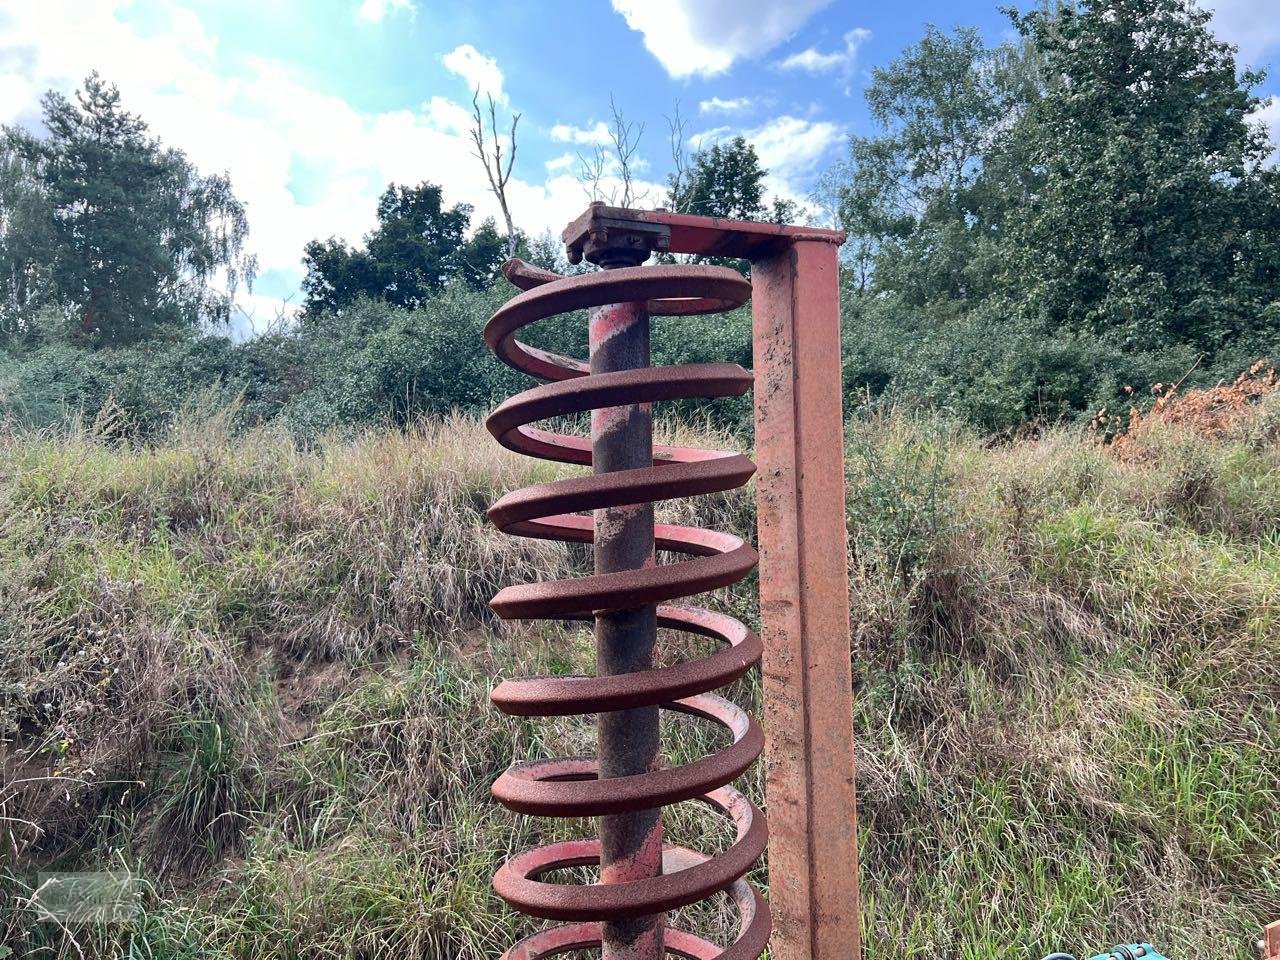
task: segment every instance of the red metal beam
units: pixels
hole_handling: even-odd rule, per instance
[[[1262,960],[1280,960],[1280,920],[1269,925],[1265,930],[1263,939],[1260,944]]]
[[[824,239],[796,241],[777,255],[752,263],[757,482],[766,746],[766,786],[770,824],[770,900],[774,918],[772,956],[779,960],[855,960],[861,955],[850,649],[849,592],[843,468],[843,430],[836,242]]]

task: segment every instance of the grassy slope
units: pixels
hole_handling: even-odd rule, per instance
[[[495,862],[516,848],[574,827],[512,816],[487,800],[488,783],[515,757],[590,750],[590,725],[505,720],[487,707],[486,692],[498,676],[588,669],[590,636],[548,625],[496,628],[484,604],[500,585],[581,570],[580,553],[496,535],[480,513],[500,492],[554,475],[556,468],[503,455],[475,424],[456,421],[299,451],[269,432],[229,441],[216,423],[188,429],[160,448],[127,451],[84,436],[0,439],[0,716],[5,782],[0,787],[0,936],[20,955],[90,957],[492,957],[526,925],[487,892]],[[852,426],[849,461],[864,898],[869,957],[1021,958],[1148,937],[1182,960],[1250,956],[1261,923],[1280,916],[1280,614],[1280,412],[1273,407],[1225,443],[1159,434],[1125,464],[1071,433],[995,450],[936,425],[893,416]],[[34,922],[24,903],[39,868],[128,869],[145,889],[143,914],[124,923],[69,931]],[[749,491],[675,507],[711,526],[749,530],[754,518]],[[672,833],[694,844],[714,844],[721,834],[691,809],[672,813]],[[719,601],[751,620],[756,615],[749,585]],[[697,732],[682,726],[671,746],[686,756]],[[691,919],[722,927],[725,918],[707,910]],[[744,680],[735,696],[750,701],[758,691]]]

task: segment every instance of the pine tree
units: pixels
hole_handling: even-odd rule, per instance
[[[166,147],[150,136],[145,121],[122,108],[119,90],[93,73],[73,100],[52,91],[42,100],[45,137],[13,127],[5,130],[6,146],[29,167],[54,214],[47,233],[28,253],[32,267],[47,268],[55,299],[75,319],[79,334],[93,342],[121,345],[159,336],[173,336],[228,320],[232,296],[239,281],[252,279],[255,261],[242,253],[248,227],[244,211],[225,175],[202,176],[181,151]]]

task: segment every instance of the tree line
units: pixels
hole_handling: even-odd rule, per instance
[[[846,155],[824,175],[805,209],[766,192],[766,169],[742,136],[690,150],[678,108],[670,119],[670,169],[662,197],[644,195],[636,178],[644,130],[612,104],[608,142],[578,157],[586,197],[734,218],[792,220],[817,214],[848,232],[842,275],[846,383],[850,406],[869,400],[937,405],[987,430],[1012,430],[1030,420],[1072,417],[1124,402],[1136,388],[1189,375],[1192,382],[1228,377],[1280,345],[1280,178],[1266,131],[1258,121],[1260,72],[1240,68],[1233,48],[1212,35],[1208,15],[1189,0],[1082,0],[1008,13],[1015,40],[990,46],[975,29],[934,29],[873,74],[865,92],[874,130],[850,138]],[[43,101],[44,132],[6,128],[0,151],[0,403],[30,419],[127,393],[132,370],[169,355],[195,386],[237,391],[259,418],[295,413],[314,428],[453,406],[483,406],[510,386],[482,354],[465,355],[479,386],[458,387],[442,369],[416,365],[406,338],[454,344],[460,316],[479,324],[502,260],[514,253],[563,270],[554,241],[521,233],[506,191],[517,157],[518,113],[502,124],[494,101],[475,98],[472,142],[504,221],[474,222],[470,205],[449,203],[440,185],[391,183],[378,201],[375,226],[358,245],[330,236],[306,244],[301,319],[251,343],[215,345],[238,286],[253,282],[245,213],[225,175],[202,176],[182,152],[153,138],[142,119],[126,111],[115,88],[94,74],[73,99],[51,92]],[[750,359],[749,326],[732,315],[709,327],[656,325],[656,352],[671,359]],[[579,332],[573,318],[536,335],[568,345]],[[181,393],[182,372],[157,377]]]
[[[1127,391],[1177,379],[1192,369],[1199,381],[1231,377],[1280,345],[1280,171],[1267,160],[1273,147],[1257,115],[1262,72],[1238,69],[1234,49],[1211,34],[1210,14],[1188,0],[1093,0],[1009,15],[1018,40],[989,48],[975,30],[929,31],[889,66],[875,71],[866,93],[877,133],[851,139],[848,157],[825,178],[824,193],[850,237],[848,377],[873,389],[948,406],[983,426],[1005,429],[1035,416],[1053,418],[1126,402]]]

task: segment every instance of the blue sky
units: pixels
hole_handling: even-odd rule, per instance
[[[449,202],[471,202],[480,216],[497,212],[468,140],[471,91],[478,85],[496,97],[503,113],[521,112],[519,148],[511,195],[516,223],[531,233],[558,229],[589,200],[577,175],[579,152],[589,152],[602,136],[612,97],[629,121],[645,125],[639,151],[649,205],[657,205],[670,164],[667,119],[677,101],[695,141],[744,134],[756,144],[777,194],[803,200],[821,172],[841,155],[848,133],[869,131],[862,93],[872,67],[887,64],[928,25],[975,25],[993,42],[1008,34],[998,0],[917,0],[890,4],[860,0],[581,0],[554,2],[400,0],[0,0],[0,122],[35,124],[40,93],[51,87],[69,91],[93,68],[120,85],[126,100],[164,140],[182,148],[205,170],[227,170],[249,211],[252,246],[262,268],[253,296],[242,296],[243,325],[260,327],[297,296],[302,246],[309,238],[338,235],[356,243],[372,224],[375,199],[388,182],[440,182]],[[1214,12],[1217,32],[1240,47],[1242,62],[1275,69],[1280,58],[1280,0],[1201,0]],[[1276,96],[1263,117],[1280,130],[1280,80],[1269,80],[1262,92]]]

